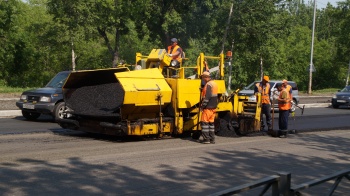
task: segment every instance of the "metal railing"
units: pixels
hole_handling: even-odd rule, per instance
[[[304,183],[297,185],[291,187],[291,191],[293,194],[294,195],[301,195],[300,191],[306,189],[320,184],[331,180],[335,179],[335,180],[327,195],[332,195],[336,188],[337,188],[343,177],[346,177],[350,182],[350,169],[346,169],[348,170],[343,170],[327,176],[320,178]]]
[[[343,170],[330,175],[297,185],[291,186],[291,173],[284,172],[280,172],[276,175],[269,176],[256,181],[231,188],[227,189],[211,194],[209,195],[212,196],[231,195],[248,191],[261,186],[265,186],[259,195],[263,195],[271,188],[271,195],[274,196],[284,195],[285,196],[297,196],[302,195],[301,190],[307,189],[334,179],[336,180],[330,189],[327,195],[331,196],[334,192],[343,178],[344,177],[350,181],[350,169],[346,169],[348,170]]]

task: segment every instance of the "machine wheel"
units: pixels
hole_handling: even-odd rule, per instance
[[[64,117],[65,106],[65,102],[60,102],[56,104],[54,109],[53,114],[54,120],[59,119],[63,119]]]
[[[40,117],[41,114],[39,113],[33,112],[23,111],[22,109],[22,113],[23,117],[24,117],[29,120],[35,120]]]
[[[339,105],[333,104],[332,103],[332,107],[335,108],[339,108]]]

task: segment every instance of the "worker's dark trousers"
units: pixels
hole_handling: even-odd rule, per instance
[[[215,142],[215,127],[214,123],[210,122],[209,125],[209,138],[211,143]]]
[[[288,124],[289,110],[279,110],[279,130],[288,130]]]
[[[209,142],[210,140],[210,128],[209,123],[202,122],[201,124],[202,130],[202,132],[203,142]]]
[[[265,116],[265,118],[268,129],[270,130],[272,129],[271,116],[271,104],[262,104],[261,118],[262,128],[264,124],[263,117],[264,114]]]

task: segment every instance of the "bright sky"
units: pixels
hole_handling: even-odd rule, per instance
[[[329,2],[334,6],[336,7],[337,6],[337,2],[343,1],[345,0],[316,0],[317,7],[318,9],[325,8],[328,2]],[[314,1],[312,0],[311,0],[312,2]]]

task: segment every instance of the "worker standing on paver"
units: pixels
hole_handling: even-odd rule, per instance
[[[182,62],[182,57],[183,52],[181,47],[178,44],[178,40],[176,38],[172,38],[171,41],[171,45],[169,45],[167,49],[168,57],[169,55],[172,59],[170,65],[174,68],[180,68],[180,66]],[[177,70],[173,69],[172,73],[174,77],[175,75],[176,77],[176,71]]]

